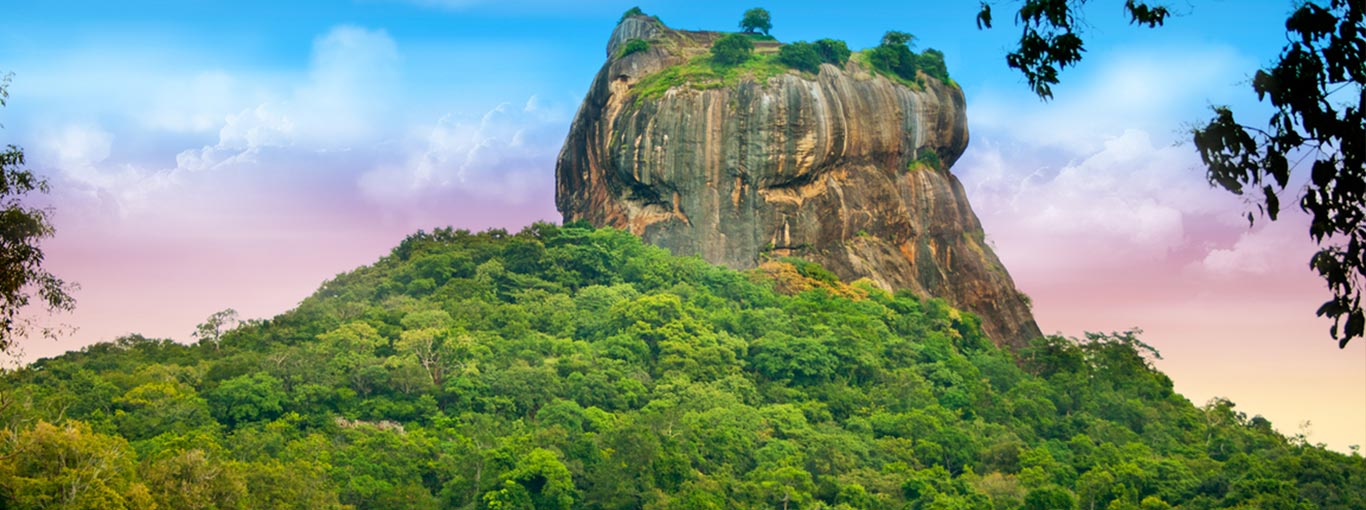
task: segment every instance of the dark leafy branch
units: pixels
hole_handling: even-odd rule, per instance
[[[1311,215],[1310,236],[1321,246],[1309,264],[1325,281],[1333,295],[1316,313],[1335,320],[1330,332],[1343,348],[1351,339],[1363,336],[1366,322],[1362,309],[1362,291],[1366,284],[1366,172],[1362,156],[1366,155],[1366,88],[1366,27],[1362,0],[1332,0],[1325,5],[1305,2],[1286,21],[1288,42],[1275,65],[1255,73],[1251,84],[1260,101],[1269,101],[1275,109],[1264,130],[1239,124],[1227,107],[1215,107],[1215,116],[1208,124],[1193,131],[1194,142],[1208,168],[1210,182],[1241,196],[1248,191],[1257,194],[1258,210],[1274,221],[1281,207],[1278,193],[1287,187],[1292,169],[1289,159],[1312,160],[1309,179],[1300,198],[1300,208]]]
[[[1366,0],[1319,0],[1301,3],[1285,21],[1287,42],[1275,64],[1254,74],[1252,86],[1260,101],[1268,101],[1276,109],[1263,129],[1239,123],[1229,107],[1214,107],[1214,118],[1192,132],[1193,141],[1207,167],[1208,182],[1238,195],[1250,195],[1260,214],[1247,213],[1250,223],[1259,215],[1276,221],[1282,208],[1281,195],[1290,184],[1290,174],[1307,161],[1310,177],[1299,198],[1300,208],[1311,215],[1310,235],[1320,247],[1309,264],[1325,281],[1333,296],[1316,313],[1334,319],[1330,334],[1342,346],[1366,333],[1366,316],[1362,309],[1362,290],[1366,285],[1366,171],[1362,167],[1366,148],[1366,90],[1366,27],[1363,23]],[[1078,62],[1085,47],[1076,29],[1078,14],[1086,0],[1022,0],[1015,19],[1023,31],[1018,48],[1006,56],[1008,66],[1020,70],[1035,93],[1044,100],[1050,99],[1060,71]],[[1126,0],[1123,6],[1133,25],[1160,27],[1171,13],[1166,7],[1133,0]],[[992,28],[992,5],[984,2],[977,17],[978,28]]]
[[[1022,30],[1018,48],[1006,55],[1007,66],[1022,72],[1032,90],[1042,99],[1051,99],[1053,95],[1051,87],[1059,82],[1059,75],[1062,70],[1079,62],[1085,49],[1079,31],[1077,13],[1086,0],[1024,0],[1017,11],[1015,22]],[[1126,0],[1124,7],[1132,24],[1153,28],[1162,25],[1170,14],[1169,8],[1140,1]],[[982,2],[976,21],[980,30],[992,28],[992,3]]]

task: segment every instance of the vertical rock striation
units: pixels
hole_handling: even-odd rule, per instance
[[[968,143],[964,96],[958,87],[925,77],[923,88],[911,88],[873,74],[854,60],[841,68],[824,63],[816,76],[792,71],[763,80],[741,79],[733,84],[705,87],[683,84],[645,98],[635,86],[646,77],[706,53],[719,33],[672,31],[650,17],[636,16],[621,21],[608,44],[608,60],[596,77],[572,125],[557,164],[557,206],[566,221],[585,220],[595,225],[623,228],[681,255],[696,254],[711,262],[744,269],[756,266],[764,257],[791,255],[817,262],[846,280],[866,278],[887,289],[907,289],[922,295],[941,297],[980,316],[987,334],[999,344],[1018,346],[1039,334],[1027,302],[991,249],[957,179],[948,171]],[[648,50],[617,57],[631,38],[651,41]]]

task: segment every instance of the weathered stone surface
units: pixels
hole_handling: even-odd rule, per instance
[[[646,17],[632,17],[620,23],[608,46],[609,60],[599,72],[574,121],[557,163],[557,206],[566,221],[580,220],[627,229],[656,245],[736,268],[752,268],[768,256],[792,255],[818,262],[848,281],[865,276],[882,287],[941,297],[982,317],[986,332],[997,342],[1017,346],[1040,333],[1027,304],[990,248],[958,180],[948,170],[969,143],[962,90],[927,77],[923,90],[915,90],[874,75],[852,61],[842,69],[825,63],[815,78],[794,71],[759,82],[744,79],[734,85],[699,91],[686,85],[671,88],[660,97],[640,98],[631,87],[641,78],[705,52],[717,33],[673,31]],[[633,37],[652,40],[651,49],[616,59],[619,48]],[[936,153],[943,168],[930,168],[914,162],[927,150]]]

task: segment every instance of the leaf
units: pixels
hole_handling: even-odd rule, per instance
[[[1316,310],[1316,316],[1323,317],[1335,317],[1341,314],[1343,309],[1337,300],[1329,300]]]
[[[977,14],[976,21],[979,30],[992,28],[992,21],[991,6],[985,2],[981,2],[981,11]]]
[[[1330,161],[1324,160],[1317,160],[1312,167],[1311,180],[1315,187],[1322,188],[1327,187],[1338,171]]]
[[[1279,211],[1279,200],[1272,186],[1267,185],[1263,188],[1266,204],[1266,211],[1271,220],[1274,221],[1277,219]]]
[[[1289,175],[1289,168],[1287,160],[1283,153],[1270,151],[1266,154],[1265,161],[1266,172],[1274,178],[1278,187],[1283,189],[1287,183]]]
[[[1287,32],[1299,33],[1304,44],[1309,44],[1313,41],[1320,39],[1326,35],[1332,33],[1336,27],[1337,18],[1331,13],[1319,6],[1306,1],[1302,6],[1293,13],[1286,21]]]
[[[1144,2],[1136,2],[1133,0],[1126,0],[1125,5],[1125,9],[1129,13],[1131,24],[1142,25],[1147,25],[1150,29],[1164,24],[1165,18],[1170,14],[1167,8],[1163,6],[1159,6],[1153,7]]]
[[[1362,336],[1366,329],[1366,316],[1363,316],[1363,311],[1358,309],[1349,314],[1343,332],[1344,336],[1341,340],[1341,344],[1344,348],[1347,341],[1352,338]]]

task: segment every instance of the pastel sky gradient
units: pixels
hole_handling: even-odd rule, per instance
[[[374,261],[418,228],[518,229],[535,220],[559,221],[553,202],[554,160],[573,115],[604,57],[606,38],[631,1],[342,0],[338,1],[18,2],[7,5],[0,26],[0,72],[13,71],[10,106],[0,113],[0,142],[24,147],[32,169],[50,178],[57,236],[45,243],[50,270],[81,285],[76,312],[61,319],[80,330],[56,342],[32,338],[23,345],[29,361],[133,332],[188,341],[195,324],[230,306],[246,317],[267,318],[290,309],[331,276]],[[1314,247],[1298,211],[1248,228],[1243,200],[1207,186],[1197,156],[1183,134],[1216,104],[1227,104],[1251,123],[1268,117],[1247,86],[1250,73],[1271,61],[1285,41],[1283,25],[1291,0],[1175,0],[1178,15],[1159,31],[1129,27],[1117,0],[1089,2],[1086,60],[1065,73],[1055,101],[1043,104],[1004,63],[1003,55],[1017,33],[1005,5],[998,6],[996,30],[978,31],[973,23],[977,2],[641,1],[640,6],[675,28],[729,30],[751,5],[772,10],[775,36],[784,41],[839,37],[856,49],[874,45],[889,28],[914,33],[920,46],[943,50],[951,74],[967,93],[972,143],[953,171],[960,177],[994,247],[1033,304],[1042,329],[1068,335],[1142,327],[1179,390],[1198,405],[1215,396],[1229,397],[1246,413],[1266,415],[1283,433],[1301,433],[1338,450],[1366,443],[1366,341],[1340,351],[1313,312],[1329,295],[1306,265]]]

